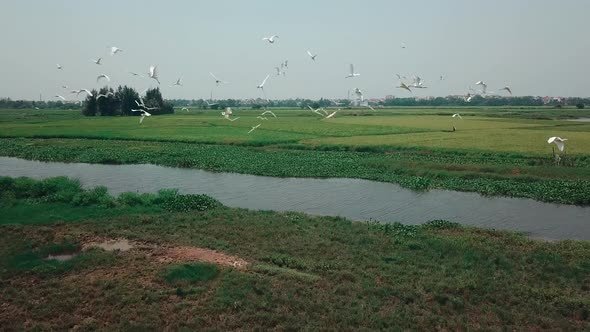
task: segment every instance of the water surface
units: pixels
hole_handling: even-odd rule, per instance
[[[265,177],[232,173],[217,173],[193,169],[172,168],[154,165],[111,165],[72,163],[39,162],[6,157],[0,157],[0,176],[25,176],[39,179],[58,176],[66,176],[79,179],[85,187],[105,186],[115,195],[125,191],[142,192],[154,192],[163,188],[177,188],[182,193],[204,193],[216,198],[227,206],[258,210],[297,211],[315,215],[340,216],[355,220],[366,220],[373,219],[385,222],[401,222],[407,224],[418,224],[435,219],[445,219],[467,225],[524,232],[532,237],[553,240],[569,239],[590,240],[590,208],[538,202],[528,199],[485,197],[475,193],[456,192],[443,190],[433,190],[426,192],[417,192],[403,188],[395,184],[364,180],[335,178],[329,179]]]

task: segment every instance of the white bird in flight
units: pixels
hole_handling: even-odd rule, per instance
[[[256,118],[263,120],[268,120],[268,118],[261,116],[257,116]]]
[[[325,117],[327,119],[334,117],[335,115],[338,111],[334,111],[334,112],[330,114]]]
[[[149,67],[149,71],[148,72],[149,78],[151,78],[155,80],[160,84],[159,78],[158,77],[157,66],[152,65],[152,66]]]
[[[118,53],[123,51],[123,50],[117,47],[113,46],[114,47],[110,47],[111,51],[111,56],[113,56]]]
[[[267,75],[263,81],[262,82],[262,83],[257,86],[257,88],[262,89],[264,92],[264,86],[266,82],[270,76],[271,75]]]
[[[462,119],[461,115],[457,113],[456,113],[452,115],[453,118],[458,117],[461,119]]]
[[[310,50],[307,50],[307,53],[312,60],[315,61],[315,60],[317,56],[317,54],[315,54],[315,55],[310,52]]]
[[[60,100],[66,101],[66,98],[60,95],[56,95],[53,97],[57,98],[62,99]]]
[[[275,68],[277,72],[277,74],[275,75],[280,76],[282,73],[284,77],[287,74],[283,71],[281,71],[281,68],[277,67],[275,67]]]
[[[252,127],[252,128],[248,133],[248,134],[252,132],[258,128],[258,126],[259,128],[261,124],[259,124],[257,125]]]
[[[409,86],[402,82],[400,82],[400,85],[396,88],[404,89],[410,92],[412,92],[412,91]]]
[[[176,80],[176,82],[171,85],[172,87],[175,86],[183,86],[182,81],[182,76]]]
[[[274,118],[278,118],[277,117],[272,111],[268,110],[265,111],[260,115],[263,116],[266,114],[271,114]]]
[[[113,96],[114,94],[113,92],[109,91],[105,94],[98,94],[97,96],[97,100],[104,97],[107,98],[105,97]]]
[[[57,69],[60,70],[64,68],[59,64],[56,64]]]
[[[557,137],[550,137],[547,142],[550,144],[553,143],[557,146],[559,151],[563,152],[565,147],[565,141],[569,140],[568,139]]]
[[[278,35],[273,35],[269,37],[265,37],[261,39],[264,40],[265,40],[272,44],[273,43],[274,43],[276,38],[280,38],[279,37]]]
[[[132,72],[128,72],[133,76],[140,76],[138,73]]]
[[[97,80],[97,82],[102,78],[104,78],[108,81],[106,82],[110,82],[110,80],[109,76],[105,74],[102,74],[98,76],[96,80]]]
[[[97,59],[92,59],[91,61],[97,65],[101,65],[101,62],[102,58],[100,57]]]
[[[310,106],[308,104],[308,108],[313,112],[321,116],[322,117],[324,117],[328,115],[326,111],[322,108],[319,108],[315,110]],[[321,110],[324,114],[320,113]]]
[[[80,93],[85,92],[86,92],[88,96],[92,97],[94,95],[87,89],[81,89],[77,90],[72,90],[71,93],[75,93],[78,96]]]
[[[357,89],[356,87],[354,92],[357,96],[359,100],[360,98],[360,101],[363,101],[364,99],[362,91],[358,88]]]
[[[509,86],[505,86],[505,87],[500,89],[500,91],[503,90],[507,91],[511,96],[512,94],[512,92],[510,87]]]
[[[353,64],[350,64],[350,73],[346,76],[344,77],[347,78],[353,77],[360,76],[360,74],[354,72],[354,68]]]
[[[480,85],[482,90],[482,94],[486,94],[487,92],[487,85],[486,83],[482,81],[479,81],[474,84],[476,85]]]
[[[210,71],[210,75],[214,78],[216,85],[219,85],[220,83],[225,84],[229,83],[218,78],[211,72]]]
[[[151,114],[144,110],[139,109],[141,110],[132,109],[133,112],[142,112],[140,116],[142,117],[140,119],[139,122],[141,125],[143,121],[146,116],[148,117],[152,115]]]
[[[414,76],[413,81],[413,82],[409,87],[413,88],[417,88],[422,89],[422,88],[426,88],[428,87],[424,86],[424,81],[418,76]]]

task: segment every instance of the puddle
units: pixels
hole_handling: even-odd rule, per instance
[[[71,259],[78,255],[76,254],[61,254],[57,255],[50,255],[45,259],[48,260],[56,260],[61,262],[70,260]]]
[[[111,252],[116,251],[124,252],[131,249],[135,246],[126,239],[117,239],[115,240],[107,240],[100,242],[94,242],[88,243],[84,245],[84,249],[86,249],[94,247],[103,249],[103,250]]]

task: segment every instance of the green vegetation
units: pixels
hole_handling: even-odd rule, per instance
[[[217,206],[204,211],[133,213],[98,219],[80,216],[80,220],[62,221],[51,225],[42,219],[48,211],[37,210],[39,225],[0,225],[0,302],[4,305],[0,315],[0,326],[7,330],[100,329],[125,330],[234,330],[302,329],[415,330],[590,330],[590,243],[573,241],[547,242],[534,241],[514,233],[468,228],[443,220],[433,221],[420,226],[353,222],[342,218],[309,216],[297,213],[258,212]],[[161,261],[157,249],[176,246],[207,248],[248,261],[244,268],[191,261]],[[127,238],[145,246],[112,254],[97,248],[79,252],[80,245],[96,238]],[[33,198],[28,186],[19,186],[12,204],[44,204]],[[43,259],[49,255],[74,252],[79,254],[65,262]],[[60,207],[65,213],[78,208],[71,200]],[[0,215],[5,215],[6,207],[0,204]]]
[[[437,188],[529,198],[549,202],[586,205],[590,203],[590,123],[559,120],[575,117],[590,117],[589,109],[518,108],[471,108],[439,108],[385,109],[375,112],[364,110],[343,110],[333,119],[318,119],[311,111],[277,110],[278,119],[257,120],[258,111],[234,110],[241,120],[229,123],[216,112],[191,111],[148,118],[141,126],[130,117],[100,117],[88,118],[68,111],[37,111],[5,110],[0,112],[0,155],[39,160],[117,164],[143,163],[270,176],[321,177],[348,177],[398,183],[405,187],[418,190]],[[552,146],[546,142],[549,135],[569,138],[560,166],[555,165]],[[453,121],[450,115],[459,111],[465,120],[455,120],[456,132],[451,131]],[[262,126],[250,135],[248,129],[262,121]]]
[[[51,221],[62,218],[66,220],[78,217],[82,215],[90,217],[97,215],[105,216],[132,212],[169,211],[173,212],[182,211],[186,212],[194,210],[203,211],[221,205],[218,201],[206,195],[180,195],[177,190],[161,190],[155,194],[126,192],[115,198],[108,194],[106,187],[98,187],[87,190],[83,190],[78,180],[72,180],[65,177],[59,177],[42,180],[35,180],[23,177],[19,178],[0,177],[0,204],[6,211],[0,223],[14,223],[15,217],[19,224],[24,220],[32,221],[42,211],[48,209],[51,213],[42,217]],[[71,208],[69,213],[64,213],[64,209],[59,209],[65,205],[76,207],[72,212]],[[90,207],[85,209],[80,207]]]
[[[216,265],[208,263],[194,263],[190,264],[173,265],[166,268],[164,278],[167,283],[175,285],[181,283],[191,283],[208,281],[214,278],[219,274],[219,270]]]
[[[4,139],[0,149],[0,155],[47,161],[59,161],[114,164],[152,163],[170,166],[271,176],[316,177],[344,177],[393,182],[414,190],[425,190],[436,188],[464,191],[473,191],[488,195],[499,195],[531,198],[542,201],[584,205],[590,204],[590,159],[583,157],[577,158],[574,167],[557,167],[550,161],[537,157],[529,157],[525,155],[460,151],[452,153],[442,150],[400,149],[396,151],[381,152],[328,151],[269,148],[257,148],[223,145],[197,145],[188,143],[142,142],[140,147],[136,141],[113,141],[80,139]]]

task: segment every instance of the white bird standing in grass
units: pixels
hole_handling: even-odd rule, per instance
[[[274,43],[276,38],[280,38],[279,37],[278,35],[273,35],[269,37],[265,37],[261,39],[264,40],[265,40],[272,44]]]
[[[315,61],[315,60],[317,56],[317,54],[315,54],[315,55],[310,52],[310,50],[307,50],[307,53],[312,60]]]
[[[100,79],[103,78],[107,80],[107,82],[110,82],[110,78],[109,76],[105,74],[102,74],[98,76],[96,80],[98,83]]]
[[[214,78],[216,85],[219,85],[220,83],[225,84],[229,83],[218,78],[211,72],[210,71],[210,75]]]
[[[123,51],[123,50],[117,47],[113,46],[114,47],[110,47],[111,51],[111,56],[113,56],[118,53]]]
[[[347,78],[353,77],[360,76],[360,73],[355,73],[354,70],[354,65],[352,64],[350,64],[349,70],[350,68],[350,73],[346,76],[344,77]]]
[[[139,122],[141,125],[143,121],[146,116],[148,117],[152,115],[151,114],[144,110],[140,110],[132,109],[133,112],[142,112],[140,116],[142,117],[140,119]]]
[[[258,128],[258,126],[259,128],[261,124],[259,124],[257,125],[252,127],[252,128],[248,133],[248,134],[252,132]]]
[[[100,57],[97,59],[92,59],[91,61],[97,65],[101,65],[101,62],[102,58]]]
[[[553,143],[557,146],[559,151],[562,152],[564,151],[565,145],[565,141],[569,140],[568,139],[557,137],[550,137],[547,142],[550,144]]]
[[[160,84],[160,82],[158,76],[157,66],[152,65],[152,66],[149,67],[149,71],[148,72],[149,78],[151,78],[157,81],[158,84]]]

